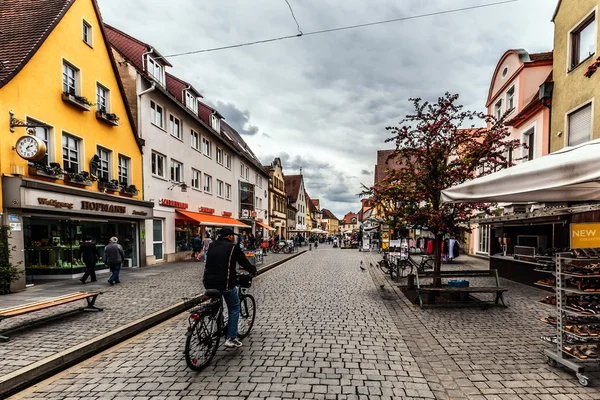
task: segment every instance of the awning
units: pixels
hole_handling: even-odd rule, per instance
[[[256,221],[256,224],[268,230],[275,230],[275,228],[271,227],[268,225],[262,222],[258,221]]]
[[[177,213],[181,214],[189,219],[199,222],[203,226],[221,226],[236,227],[247,228],[249,226],[233,218],[199,213],[194,212],[177,210]]]
[[[442,200],[448,202],[479,202],[483,203],[502,202],[556,202],[589,201],[600,200],[600,138],[575,147],[568,147],[554,153],[500,171],[447,189],[442,191]]]

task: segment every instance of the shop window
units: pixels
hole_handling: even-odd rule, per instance
[[[97,110],[101,112],[109,112],[109,90],[101,85],[97,84],[97,94],[96,101],[97,99],[96,107],[97,105]]]
[[[111,153],[109,150],[99,147],[97,149],[97,154],[100,160],[98,166],[97,175],[100,180],[106,181],[110,181],[110,163]]]
[[[575,68],[584,61],[592,56],[596,51],[596,27],[595,12],[577,27],[570,32],[570,44],[571,52],[570,56],[571,60],[571,69]]]
[[[478,247],[478,252],[480,253],[489,254],[490,232],[490,225],[480,225],[478,229],[479,236]]]
[[[177,161],[173,160],[171,160],[171,173],[170,178],[172,182],[176,182],[178,183],[183,181],[183,164]]]
[[[191,130],[191,147],[195,149],[196,150],[200,151],[200,143],[199,134],[193,130]]]
[[[162,260],[164,256],[163,255],[163,224],[162,220],[153,220],[153,252],[156,260]]]
[[[159,177],[164,178],[165,178],[165,174],[166,158],[164,155],[154,152],[152,152],[152,174]]]
[[[592,104],[590,103],[573,112],[568,115],[568,146],[575,146],[590,141],[592,129]]]
[[[209,175],[204,174],[204,191],[208,193],[211,193],[212,191],[212,177]]]
[[[255,209],[254,199],[255,201],[254,190],[254,185],[250,184],[246,182],[240,182],[240,209],[243,213],[244,210],[248,211],[253,210]]]
[[[130,162],[130,158],[127,157],[119,154],[118,159],[118,177],[119,183],[123,186],[128,186],[129,184],[129,176]]]
[[[51,145],[51,132],[49,127],[35,127],[35,136],[42,140],[46,146],[46,153],[44,157],[40,162],[48,165],[51,161],[50,155],[52,150]],[[40,122],[32,119],[28,117],[27,122],[30,124],[40,124]]]
[[[229,200],[231,200],[231,185],[229,184],[225,184],[225,198]]]
[[[63,169],[69,173],[80,173],[80,140],[73,136],[63,133],[62,138],[63,162]]]
[[[192,169],[192,176],[191,183],[192,187],[196,189],[200,189],[200,182],[201,172],[194,169]]]
[[[175,137],[180,140],[182,140],[181,121],[181,120],[177,118],[172,115],[169,116],[170,131],[171,135]]]
[[[176,250],[177,252],[190,251],[192,248],[192,242],[196,232],[199,228],[198,223],[193,223],[189,221],[175,220],[175,238]]]
[[[222,197],[223,197],[224,185],[223,181],[219,180],[217,180],[216,192],[217,196]]]

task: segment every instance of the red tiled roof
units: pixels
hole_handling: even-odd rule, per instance
[[[302,175],[288,175],[283,177],[284,179],[286,194],[294,203],[298,198],[299,192],[302,180]]]
[[[306,200],[308,205],[309,211],[311,213],[318,213],[318,210],[313,201],[307,193],[305,191],[306,196]]]
[[[547,61],[552,61],[553,59],[553,52],[551,51],[549,52],[537,53],[529,54],[530,58],[532,62]]]
[[[352,224],[356,222],[352,222],[352,218],[354,218],[358,219],[358,215],[356,213],[350,212],[344,216],[343,220],[345,224]]]
[[[338,220],[338,219],[330,210],[323,208],[322,211],[323,215],[323,219],[331,219]]]
[[[51,32],[73,4],[74,0],[1,0],[0,5],[0,87],[2,87],[12,79],[27,63],[40,47]]]
[[[319,209],[320,207],[320,200],[318,199],[311,199],[311,201],[316,208]]]
[[[192,85],[171,74],[167,72],[165,73],[166,81],[166,88],[181,104],[185,105],[185,100],[183,97],[183,90],[188,88],[198,97],[203,97]]]
[[[172,66],[158,51],[148,44],[141,41],[108,24],[104,24],[108,39],[112,46],[120,53],[133,65],[140,71],[145,71],[145,67],[143,63],[143,54],[152,51],[153,56],[158,58],[160,62],[172,68]]]

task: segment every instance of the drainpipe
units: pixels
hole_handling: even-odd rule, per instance
[[[149,51],[142,54],[142,63],[143,71],[146,72],[147,70],[145,60],[145,56],[150,54],[154,52],[154,49],[151,47]]]
[[[186,86],[188,87],[183,88],[181,92],[182,102],[186,107],[187,105],[185,100],[186,100],[184,93],[186,90],[191,90],[191,85]]]

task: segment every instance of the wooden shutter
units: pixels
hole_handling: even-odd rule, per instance
[[[572,113],[568,116],[569,120],[568,145],[573,146],[581,144],[591,140],[592,105],[589,104]]]

